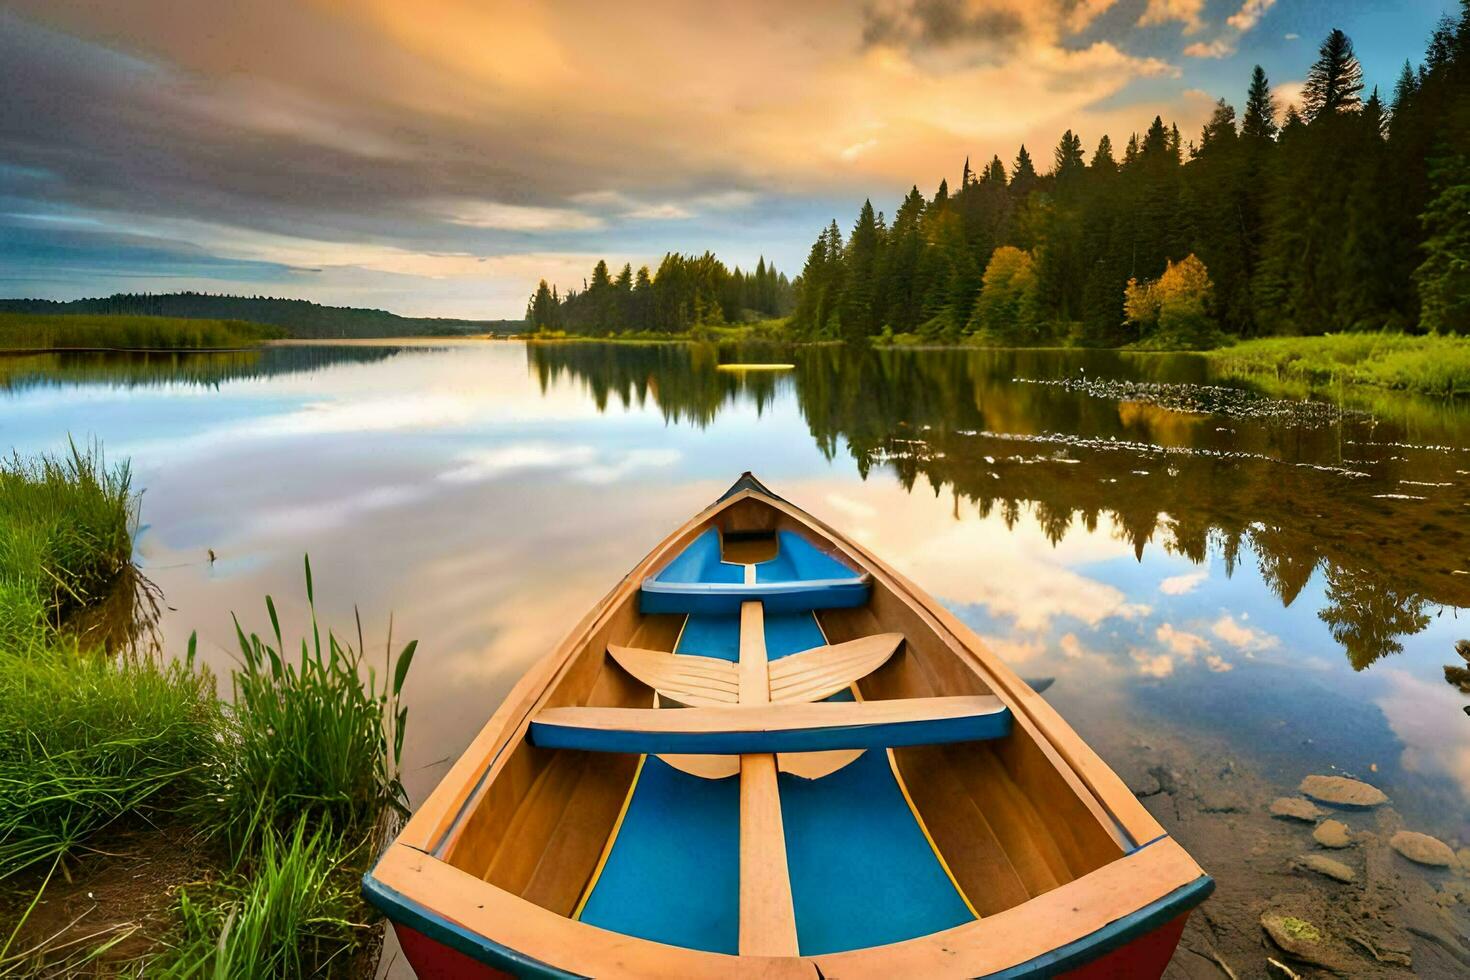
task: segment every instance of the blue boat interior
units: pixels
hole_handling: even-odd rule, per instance
[[[663,569],[643,582],[639,604],[643,613],[710,614],[737,614],[743,601],[761,600],[768,614],[857,607],[866,603],[869,595],[867,576],[825,553],[796,533],[784,530],[775,533],[776,552],[773,558],[753,564],[754,582],[746,582],[745,564],[726,561],[719,529],[712,527],[703,532]]]
[[[805,956],[893,943],[952,927],[977,917],[914,808],[889,751],[871,748],[837,770],[811,780],[785,771],[778,776],[779,799],[799,950]],[[578,913],[582,921],[623,934],[694,949],[733,954],[739,950],[740,775],[703,779],[651,755],[643,757],[621,819]],[[828,643],[814,610],[850,597],[813,593],[806,597],[817,605],[793,609],[749,591],[731,608],[690,606],[673,652],[739,662],[741,600],[765,602],[764,631],[767,657],[772,661]],[[755,564],[755,582],[761,586],[859,580],[856,572],[789,530],[776,534],[776,556]],[[723,561],[719,535],[712,528],[698,538],[650,582],[693,587],[721,584],[745,588],[744,565]],[[850,689],[828,700],[853,700]]]

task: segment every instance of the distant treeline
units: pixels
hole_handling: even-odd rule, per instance
[[[116,294],[112,296],[63,302],[31,299],[0,299],[0,312],[39,314],[89,314],[237,320],[283,327],[290,336],[302,338],[360,338],[500,332],[521,328],[519,322],[500,320],[469,320],[402,317],[382,310],[324,306],[304,300],[254,296],[240,296],[182,292],[163,294]]]
[[[796,286],[798,299],[791,327],[799,337],[858,339],[891,332],[939,342],[972,335],[1006,344],[1065,342],[1102,346],[1136,343],[1194,347],[1215,341],[1218,330],[1245,337],[1379,328],[1470,332],[1470,0],[1462,14],[1439,24],[1421,66],[1406,65],[1387,103],[1376,89],[1366,94],[1351,41],[1339,30],[1327,37],[1309,74],[1301,105],[1280,110],[1261,67],[1252,75],[1242,117],[1222,98],[1196,144],[1158,118],[1119,153],[1105,134],[1088,161],[1079,133],[1064,133],[1044,174],[1023,145],[1008,169],[998,156],[975,172],[967,162],[958,188],[942,183],[931,199],[913,188],[889,221],[867,202],[846,239],[835,221],[818,236]]]
[[[600,335],[629,332],[678,333],[697,325],[731,324],[787,316],[795,305],[795,294],[790,280],[760,257],[753,273],[727,267],[710,252],[699,256],[668,253],[653,274],[645,264],[635,272],[627,263],[614,278],[605,260],[597,262],[590,281],[563,296],[543,279],[528,303],[525,323],[532,329],[564,330],[571,333]]]

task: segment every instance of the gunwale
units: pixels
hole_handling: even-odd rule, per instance
[[[749,478],[669,534],[584,616],[555,649],[530,668],[366,877],[364,888],[382,904],[425,911],[458,943],[480,944],[479,953],[536,974],[729,976],[811,975],[813,963],[826,975],[908,972],[983,975],[1016,969],[1070,947],[1076,955],[1117,942],[1123,932],[1137,933],[1150,910],[1182,912],[1200,902],[1214,884],[1081,738],[968,628],[925,592],[859,544]],[[1026,729],[1048,761],[1123,850],[1122,855],[1095,870],[1007,910],[944,931],[889,945],[809,957],[736,956],[686,949],[614,933],[562,915],[495,886],[444,861],[470,813],[528,732],[530,723],[599,628],[636,596],[644,578],[665,564],[726,509],[753,498],[825,540],[845,561],[864,571],[902,603],[1011,710],[1017,727]]]

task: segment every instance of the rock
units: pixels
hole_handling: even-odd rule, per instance
[[[1322,822],[1314,829],[1313,838],[1320,846],[1333,849],[1345,848],[1351,846],[1351,836],[1347,826],[1339,821],[1330,819]]]
[[[1298,820],[1315,824],[1326,812],[1308,800],[1301,797],[1279,797],[1270,804],[1270,812],[1273,817]]]
[[[1301,975],[1294,971],[1288,966],[1273,958],[1267,957],[1266,974],[1274,980],[1302,980]]]
[[[1437,839],[1424,834],[1410,831],[1399,831],[1390,838],[1389,845],[1402,855],[1410,860],[1423,865],[1435,867],[1453,867],[1456,863],[1455,853],[1445,844]]]
[[[1299,865],[1307,869],[1344,883],[1350,883],[1356,880],[1356,873],[1352,868],[1342,862],[1320,854],[1310,854],[1298,858]]]
[[[1308,775],[1299,786],[1299,792],[1314,800],[1342,807],[1369,808],[1388,802],[1388,797],[1375,787],[1355,779],[1339,776]]]
[[[1470,871],[1470,847],[1461,847],[1456,853],[1461,868]]]
[[[1214,779],[1197,790],[1196,797],[1199,802],[1201,811],[1205,813],[1237,813],[1247,811],[1251,806],[1243,793],[1226,783]]]
[[[1345,973],[1343,959],[1334,953],[1327,943],[1326,936],[1311,923],[1299,918],[1275,912],[1266,912],[1261,917],[1261,925],[1274,944],[1296,959],[1334,972]]]
[[[1449,889],[1445,889],[1436,894],[1436,901],[1440,906],[1448,908],[1458,904],[1459,900],[1458,894]]]

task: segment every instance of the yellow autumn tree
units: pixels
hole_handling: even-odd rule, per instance
[[[1037,273],[1031,253],[1007,245],[995,250],[982,277],[982,286],[974,307],[968,329],[973,333],[979,333],[992,340],[1008,344],[1037,343],[1043,333]]]
[[[1177,263],[1169,262],[1164,273],[1158,280],[1142,283],[1131,277],[1125,289],[1124,305],[1127,321],[1139,327],[1141,339],[1163,346],[1198,347],[1210,346],[1215,340],[1216,330],[1209,309],[1213,299],[1213,286],[1204,263],[1193,253]]]

